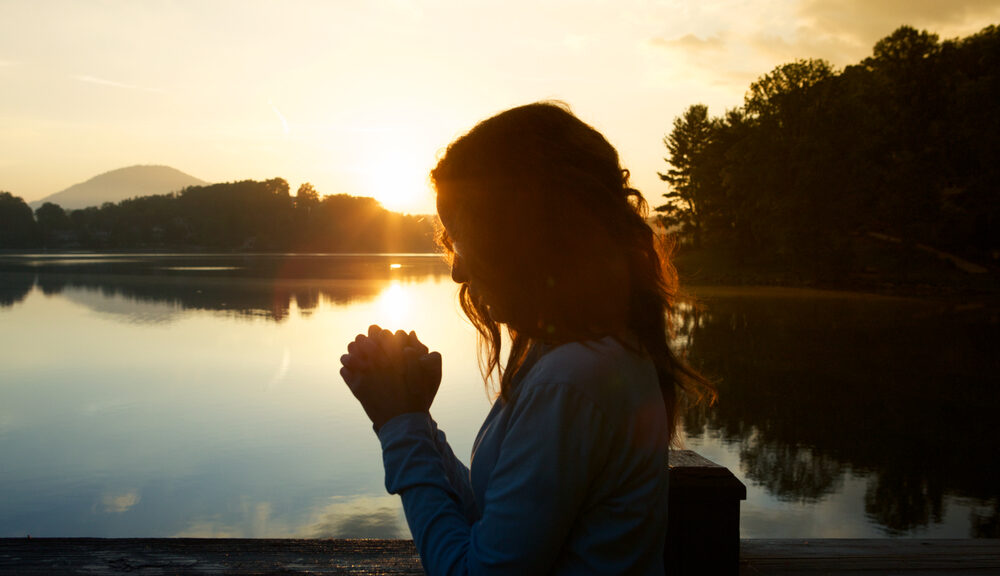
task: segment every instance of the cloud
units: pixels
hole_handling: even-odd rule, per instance
[[[578,34],[567,34],[563,36],[562,42],[565,47],[573,51],[581,51],[587,48],[592,42],[592,38],[586,35]]]
[[[670,40],[659,37],[653,38],[647,42],[654,47],[694,51],[719,51],[725,49],[725,42],[718,36],[714,36],[706,38],[702,38],[693,34],[686,34],[685,36]]]
[[[312,538],[405,538],[409,535],[401,517],[399,500],[393,496],[354,496],[352,497],[333,497],[331,503],[315,512],[313,520],[303,531],[305,537]]]
[[[862,30],[888,26],[894,29],[902,24],[922,25],[938,28],[990,20],[1000,14],[1000,5],[994,0],[950,0],[946,2],[939,0],[881,0],[874,2],[867,0],[801,0],[798,11],[800,16],[813,21],[818,28],[836,28],[846,30]]]
[[[106,513],[124,513],[136,505],[140,500],[140,496],[137,490],[133,490],[122,494],[104,494],[101,501],[101,510]]]
[[[302,520],[275,516],[275,507],[269,502],[253,502],[242,497],[240,506],[229,509],[226,513],[191,518],[185,528],[175,533],[173,537],[250,538],[298,537],[311,538],[406,538],[410,536],[403,515],[399,499],[391,495],[373,496],[334,496],[308,512]]]
[[[704,90],[710,88],[720,94],[740,94],[755,79],[770,70],[780,62],[791,59],[786,54],[776,55],[774,49],[760,44],[754,34],[728,28],[709,35],[686,34],[672,38],[660,36],[649,39],[645,42],[647,50],[661,56],[654,56],[659,62],[658,68],[663,76],[661,84],[679,89],[682,85],[701,90],[699,98],[703,100],[711,98]]]
[[[798,39],[804,43],[814,42],[864,46],[866,50],[862,57],[867,55],[874,43],[890,34],[900,26],[909,25],[938,34],[944,39],[971,34],[980,30],[985,24],[1000,18],[1000,4],[994,0],[880,0],[876,2],[869,0],[801,0],[797,10],[797,15],[801,27],[797,34]]]
[[[903,25],[909,25],[935,33],[944,39],[976,33],[990,22],[1000,19],[1000,3],[995,0],[957,0],[946,2],[937,0],[798,0],[790,3],[762,3],[749,6],[732,6],[715,14],[709,27],[699,20],[692,20],[673,30],[673,35],[661,34],[646,41],[647,48],[670,56],[670,61],[688,78],[696,78],[713,85],[743,84],[768,72],[778,65],[798,59],[821,58],[838,67],[855,63],[870,55],[875,43]]]
[[[783,34],[765,29],[726,32],[704,38],[693,34],[688,34],[674,39],[654,38],[647,42],[650,46],[675,53],[694,66],[720,78],[747,80],[765,74],[778,64],[804,58],[823,58],[837,65],[843,65],[863,58],[875,41],[866,44],[852,37],[825,33],[821,34],[804,26],[800,26],[787,31]]]
[[[268,103],[272,110],[279,120],[282,126],[284,135],[288,135],[290,132],[290,128],[288,123],[285,117],[275,105],[269,99]]]
[[[190,520],[186,528],[174,534],[173,537],[208,538],[263,538],[286,537],[294,532],[284,520],[274,517],[272,504],[268,502],[259,502],[253,503],[245,499],[241,499],[241,505],[235,510],[231,509],[227,519],[218,514],[208,517],[198,517]]]
[[[151,92],[162,92],[163,90],[156,88],[151,88],[138,86],[105,79],[87,75],[74,75],[70,78],[81,82],[132,90]]]
[[[222,522],[217,519],[197,519],[190,522],[186,528],[172,535],[175,538],[243,538],[247,537],[245,532],[237,527]]]
[[[291,361],[291,355],[289,347],[285,347],[283,351],[282,360],[270,380],[265,384],[263,388],[265,392],[271,391],[285,379],[289,370]]]
[[[794,35],[788,38],[773,34],[761,33],[746,38],[746,44],[749,49],[763,58],[776,64],[789,62],[800,59],[824,59],[836,66],[842,66],[860,61],[869,53],[876,40],[868,42],[849,34],[813,34],[809,29],[800,28]],[[761,75],[771,70],[760,70]]]

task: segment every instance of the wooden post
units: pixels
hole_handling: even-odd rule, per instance
[[[746,487],[726,468],[712,462],[690,450],[671,450],[669,457],[670,474],[668,504],[668,524],[665,551],[665,574],[739,574],[739,525],[740,501],[746,500]]]

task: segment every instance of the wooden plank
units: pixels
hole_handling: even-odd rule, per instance
[[[725,467],[717,464],[690,450],[671,450],[669,454],[670,482],[671,499],[678,495],[685,499],[693,498],[704,499],[719,499],[733,501],[738,507],[738,501],[746,499],[746,486]]]
[[[765,540],[749,539],[740,542],[740,575],[752,576],[825,574],[834,575],[900,574],[926,576],[952,574],[1000,574],[1000,540],[896,539],[863,539]]]
[[[150,575],[277,574],[411,575],[424,574],[411,540],[126,539],[56,538],[51,539],[0,539],[0,575]],[[818,540],[744,540],[740,542],[740,574],[750,576],[830,574],[837,575],[900,574],[926,576],[948,574],[1000,574],[1000,540],[822,539]]]
[[[31,539],[0,539],[0,576],[66,575],[108,575],[127,574],[138,575],[291,574],[382,575],[420,575],[424,573],[412,541],[404,540],[184,539],[146,539],[35,538]]]
[[[668,464],[671,469],[680,468],[702,468],[718,474],[724,474],[728,472],[726,468],[709,460],[696,452],[689,450],[677,450],[671,449],[669,453]]]

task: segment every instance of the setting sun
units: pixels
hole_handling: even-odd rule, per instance
[[[373,197],[389,210],[407,213],[429,213],[434,211],[432,196],[428,182],[428,174],[430,167],[419,162],[413,150],[405,150],[399,146],[379,149],[365,167],[364,180],[367,188],[364,193]]]

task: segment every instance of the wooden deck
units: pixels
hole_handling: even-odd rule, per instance
[[[929,576],[933,575],[1000,574],[1000,540],[890,539],[820,539],[816,540],[741,540],[740,574],[745,576],[768,575],[849,575],[854,576],[896,574]]]
[[[271,574],[406,575],[423,573],[412,542],[407,540],[127,539],[59,539],[0,539],[0,575],[158,575]],[[907,575],[1000,574],[1000,540],[920,540],[914,539],[822,540],[741,540],[740,545],[740,575],[847,575],[902,574]]]

